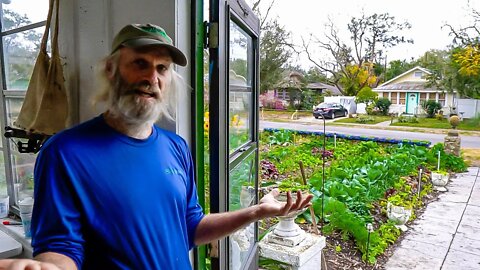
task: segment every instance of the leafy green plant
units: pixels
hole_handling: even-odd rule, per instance
[[[294,139],[294,132],[293,132],[289,130],[278,130],[280,131],[275,131],[269,136],[268,137],[268,144],[271,145],[287,145],[293,143]]]
[[[297,190],[304,191],[309,190],[309,186],[308,185],[304,185],[300,183],[293,180],[283,180],[279,185],[279,189],[281,192],[285,192],[289,191],[294,192],[299,191]]]
[[[398,122],[403,123],[418,123],[418,121],[417,117],[403,116],[399,116],[397,119]]]
[[[437,102],[434,100],[423,100],[421,104],[422,108],[426,111],[427,115],[427,117],[432,118],[433,118],[438,111],[442,108],[441,104]]]
[[[447,171],[443,170],[439,169],[441,170],[433,170],[430,172],[437,173],[443,175],[448,175],[449,173]]]
[[[388,115],[389,109],[391,105],[391,101],[387,98],[382,98],[384,97],[377,99],[375,102],[375,107],[380,111],[382,115]]]
[[[438,165],[438,152],[440,152],[440,169],[445,171],[458,172],[463,172],[467,170],[468,166],[462,157],[458,157],[454,155],[445,152],[444,147],[442,143],[437,143],[428,151],[426,155],[427,165],[431,170],[436,170]]]
[[[324,219],[324,233],[339,232],[344,240],[353,240],[368,263],[374,263],[376,257],[383,253],[388,246],[394,242],[400,232],[392,225],[378,220],[372,215],[372,211],[385,211],[388,197],[392,202],[396,201],[401,205],[408,205],[414,210],[422,205],[422,197],[433,191],[427,174],[436,162],[436,151],[444,149],[442,145],[429,148],[424,145],[412,145],[407,141],[398,140],[395,144],[366,141],[354,141],[338,138],[333,149],[333,139],[329,138],[323,146],[323,140],[317,135],[296,134],[295,145],[270,144],[267,152],[262,150],[260,158],[271,161],[278,169],[279,179],[287,179],[296,185],[300,183],[301,179],[298,162],[301,160],[308,171],[309,192],[314,195],[313,206],[316,217]],[[461,168],[463,160],[457,157],[454,162],[449,161],[450,157],[442,153],[442,167],[450,171]],[[415,184],[420,166],[424,167],[424,174],[422,178],[422,189],[419,196]],[[370,243],[367,248],[368,232],[366,228],[366,223],[372,223],[377,230],[370,233]],[[326,160],[325,167],[321,166],[323,161],[324,147],[329,156]],[[309,220],[307,211],[304,215],[304,222]],[[292,190],[299,189],[295,186]],[[368,259],[366,254],[368,248]],[[363,138],[358,136],[359,140]]]
[[[359,123],[364,123],[373,122],[376,120],[372,117],[370,116],[366,116],[362,115],[356,118],[356,122]]]
[[[284,263],[271,259],[260,257],[259,261],[259,265],[262,269],[277,270],[285,270],[290,268],[290,266]]]
[[[366,247],[364,253],[363,251],[362,259],[366,260],[371,264],[375,264],[376,260],[376,256],[382,254],[389,245],[393,244],[397,240],[401,233],[401,230],[395,227],[395,226],[392,222],[388,222],[381,225],[378,230],[373,232],[371,236],[371,242],[368,248],[369,252],[368,253],[368,259],[367,256]]]

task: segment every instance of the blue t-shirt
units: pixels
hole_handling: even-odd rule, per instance
[[[49,139],[38,155],[34,173],[35,183],[35,203],[32,220],[32,237],[33,255],[49,251],[63,254],[73,259],[79,269],[191,269],[188,252],[194,245],[194,235],[196,227],[203,217],[203,213],[198,201],[194,179],[194,167],[189,149],[185,141],[174,133],[155,127],[150,137],[144,140],[135,139],[122,134],[108,126],[102,115],[75,127],[61,132]]]

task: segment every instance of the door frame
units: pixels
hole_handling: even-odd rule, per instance
[[[254,151],[256,151],[254,163],[258,165],[259,123],[259,108],[258,104],[259,94],[259,31],[260,25],[259,20],[247,4],[242,0],[209,0],[209,24],[208,38],[210,61],[209,65],[210,75],[210,108],[209,112],[210,132],[210,213],[219,213],[229,211],[229,172]],[[241,27],[253,39],[253,49],[252,92],[251,109],[252,117],[250,125],[251,140],[232,153],[229,153],[229,48],[229,33],[231,20]],[[225,238],[218,241],[218,258],[211,258],[212,269],[229,269],[229,239]],[[248,255],[247,263],[243,269],[257,269],[258,259],[258,225],[255,223],[255,243],[253,249]],[[255,186],[255,204],[258,203],[258,173],[256,173]]]

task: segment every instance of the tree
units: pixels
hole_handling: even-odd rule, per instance
[[[445,50],[437,50],[433,49],[426,52],[420,58],[413,62],[412,61],[413,65],[422,67],[428,69],[428,70],[437,74],[442,74],[445,69],[447,64],[448,64],[449,58],[449,51]]]
[[[440,88],[450,92],[457,91],[462,97],[480,98],[480,70],[479,66],[480,62],[480,12],[472,8],[471,13],[473,20],[473,25],[457,29],[448,24],[444,26],[450,29],[450,35],[453,36],[452,45],[447,63],[442,73],[429,80]]]
[[[262,33],[260,43],[260,80],[261,84],[260,88],[262,93],[273,88],[277,84],[281,81],[285,69],[284,68],[290,57],[290,53],[288,49],[291,45],[288,40],[290,39],[290,35],[282,26],[281,27],[276,19],[271,22],[267,23]]]
[[[457,48],[452,50],[451,55],[451,60],[443,78],[441,79],[443,88],[451,92],[451,91],[456,90],[461,96],[466,97],[480,99],[480,71],[478,66],[480,63],[480,44],[475,45],[470,45],[463,48]]]
[[[378,95],[377,93],[372,91],[372,88],[368,87],[364,87],[357,93],[355,101],[357,102],[355,103],[364,103],[368,106],[370,102],[374,102],[378,97]]]
[[[7,86],[17,89],[26,89],[39,50],[42,34],[41,34],[34,30],[26,30],[13,35],[5,35],[3,41],[3,47],[5,55],[6,68]],[[8,9],[3,9],[2,23],[2,27],[4,30],[8,30],[31,24],[31,22],[25,14],[23,16]]]
[[[397,34],[403,30],[411,28],[409,22],[397,23],[394,17],[385,12],[384,14],[374,14],[369,16],[363,15],[359,18],[353,17],[347,27],[351,37],[348,44],[341,39],[338,30],[331,20],[326,27],[328,31],[323,38],[318,38],[312,35],[309,41],[304,40],[303,47],[308,59],[323,72],[329,74],[329,79],[330,83],[336,85],[343,94],[355,94],[365,86],[376,86],[380,79],[375,73],[375,66],[379,66],[384,59],[380,58],[384,50],[402,43],[413,43],[413,41],[407,39],[403,36]],[[310,46],[313,46],[328,54],[330,59],[324,60],[319,60],[314,57]],[[368,79],[360,79],[358,79],[368,74]],[[371,81],[370,78],[375,79],[375,83],[370,85]]]
[[[389,61],[388,67],[385,71],[385,81],[388,81],[394,78],[415,67],[415,64],[406,62],[406,60],[395,60],[390,62]]]
[[[290,33],[285,30],[284,26],[280,25],[277,19],[269,19],[270,11],[275,4],[275,0],[272,0],[267,3],[266,8],[262,8],[264,7],[262,0],[255,0],[251,2],[250,0],[252,9],[259,18],[260,20],[260,28],[261,32],[260,39],[260,92],[263,93],[273,88],[282,80],[285,69],[285,65],[289,62],[291,51],[293,45],[290,40]]]
[[[344,73],[340,75],[339,83],[343,88],[343,94],[351,96],[356,96],[360,90],[366,87],[371,87],[375,86],[377,81],[377,77],[371,73],[371,68],[369,64],[364,62],[364,66],[359,67],[356,65],[349,65],[345,67]]]
[[[315,67],[312,67],[306,72],[305,77],[306,82],[310,83],[319,82],[324,82],[324,83],[328,81],[327,77],[323,74],[319,68]]]

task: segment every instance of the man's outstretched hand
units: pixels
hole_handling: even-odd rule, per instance
[[[304,208],[310,206],[313,195],[311,194],[306,195],[301,193],[301,191],[296,191],[296,201],[293,200],[290,190],[287,194],[287,198],[286,202],[283,202],[276,200],[280,193],[278,189],[274,189],[263,197],[259,202],[259,206],[262,214],[262,218],[272,217],[277,216],[284,216],[290,213]]]

